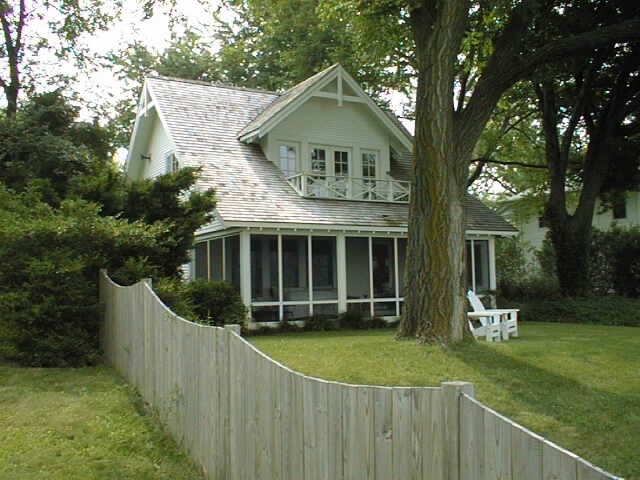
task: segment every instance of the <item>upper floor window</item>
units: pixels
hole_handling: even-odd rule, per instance
[[[345,151],[335,150],[334,153],[334,168],[335,176],[349,176],[349,152]]]
[[[179,168],[179,162],[174,152],[169,152],[167,153],[166,153],[164,158],[165,162],[165,168],[167,173],[169,173],[176,172]]]
[[[326,164],[326,150],[323,148],[311,148],[311,169],[313,173],[326,174],[327,165]]]
[[[376,173],[377,153],[373,152],[362,152],[362,176],[366,178],[372,178],[376,177]]]
[[[297,170],[297,146],[290,144],[282,144],[279,148],[280,166],[281,170],[285,173],[286,176],[290,176],[295,174]]]

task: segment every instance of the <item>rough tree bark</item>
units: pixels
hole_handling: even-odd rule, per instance
[[[14,8],[5,0],[0,0],[0,24],[2,28],[4,41],[3,49],[8,62],[9,78],[5,80],[0,77],[0,85],[3,88],[7,102],[6,113],[8,117],[15,117],[18,106],[18,98],[21,86],[19,64],[20,66],[20,59],[23,53],[23,39],[22,35],[27,15],[25,0],[20,0],[17,7],[18,11],[15,17],[15,21],[11,21],[11,16]]]
[[[399,331],[399,336],[416,337],[421,341],[449,344],[462,340],[466,326],[465,317],[466,305],[464,291],[465,221],[463,208],[468,167],[474,147],[496,104],[503,92],[535,68],[558,57],[621,39],[640,37],[640,23],[638,19],[548,43],[524,56],[521,47],[533,19],[552,7],[538,0],[523,0],[514,7],[505,26],[494,42],[494,52],[484,68],[470,99],[454,108],[454,61],[460,51],[461,42],[468,22],[470,0],[423,0],[409,3],[411,26],[415,40],[418,71],[418,89],[416,101],[414,184],[409,211],[409,233],[405,280],[406,288],[405,307]]]

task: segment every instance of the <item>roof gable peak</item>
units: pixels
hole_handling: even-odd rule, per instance
[[[365,92],[341,64],[336,63],[310,77],[283,93],[243,128],[238,135],[239,140],[246,143],[252,143],[261,138],[313,96],[337,100],[338,106],[342,106],[345,102],[351,102],[365,104],[369,109],[393,134],[408,150],[412,150],[412,137],[405,129],[399,127],[398,122],[394,122]],[[335,89],[331,84],[335,82]]]

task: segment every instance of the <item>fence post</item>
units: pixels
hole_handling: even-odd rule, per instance
[[[474,387],[472,383],[455,381],[457,382],[442,382],[441,385],[443,393],[444,416],[445,466],[445,480],[460,480],[460,397],[462,393],[474,397]]]
[[[228,325],[224,325],[224,329],[225,329],[237,334],[237,335],[241,335],[241,325],[237,324],[226,324]]]

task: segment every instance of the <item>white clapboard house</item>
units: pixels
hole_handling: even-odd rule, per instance
[[[191,278],[229,281],[237,286],[256,323],[302,319],[314,314],[335,314],[352,309],[368,316],[397,317],[403,306],[408,206],[411,189],[411,167],[412,137],[394,116],[380,109],[340,65],[334,65],[285,92],[272,92],[169,78],[147,78],[142,94],[127,162],[127,172],[132,179],[150,178],[184,166],[202,167],[199,188],[215,188],[217,201],[215,221],[198,231],[190,273]],[[479,292],[495,288],[494,239],[498,236],[515,234],[515,229],[479,201],[469,196],[466,203],[466,226],[469,288]]]

